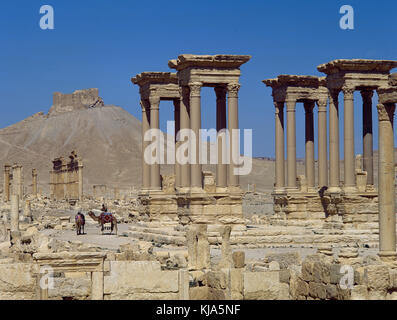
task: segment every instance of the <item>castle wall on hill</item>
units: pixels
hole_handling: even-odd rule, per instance
[[[99,105],[103,105],[103,101],[99,96],[99,90],[96,88],[90,88],[92,89],[77,90],[70,94],[64,94],[56,91],[53,95],[53,105],[49,112],[50,115],[78,110],[85,109]]]

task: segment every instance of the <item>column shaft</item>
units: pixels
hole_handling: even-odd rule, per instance
[[[377,107],[378,111],[379,127],[379,151],[378,170],[379,210],[379,242],[380,256],[396,255],[396,227],[395,204],[395,195],[394,156],[394,145],[393,120],[395,108],[395,104],[389,104],[385,105],[379,104]]]
[[[226,135],[224,130],[226,129],[226,94],[227,92],[225,87],[216,87],[215,90],[217,99],[216,102],[216,127],[218,135],[217,138],[217,158],[216,179],[216,183],[217,187],[227,187],[227,158]]]
[[[340,169],[339,140],[339,116],[338,99],[339,91],[334,90],[330,90],[329,101],[329,126],[330,124],[329,133],[329,143],[330,147],[329,162],[329,191],[339,191],[340,183]]]
[[[11,232],[18,232],[19,230],[19,195],[15,194],[11,195],[11,209],[10,222],[10,226]]]
[[[229,155],[230,162],[229,165],[229,176],[228,187],[239,187],[239,175],[235,171],[237,168],[237,161],[239,160],[240,152],[238,129],[239,129],[238,118],[238,92],[241,86],[237,83],[233,83],[228,85],[228,127],[230,144],[229,147],[230,152]]]
[[[10,172],[10,166],[6,165],[4,171],[4,193],[3,198],[4,196],[4,202],[6,202],[10,201],[10,182],[9,178]]]
[[[156,163],[151,164],[150,177],[151,186],[150,187],[151,190],[161,190],[160,165],[159,161],[160,159],[160,136],[155,134],[156,138],[155,137],[156,145],[156,154],[151,155],[157,159]],[[160,129],[159,124],[159,111],[160,97],[150,97],[150,127],[153,131],[153,129],[158,130]]]
[[[148,146],[151,143],[148,141],[144,141],[144,137],[146,132],[150,129],[150,105],[148,101],[141,100],[142,116],[142,190],[145,191],[150,189],[150,166],[145,160],[145,151]]]
[[[181,98],[180,103],[180,129],[186,131],[184,130],[190,129],[190,95],[189,91],[190,91],[189,87],[182,87],[180,90],[180,94]],[[181,186],[185,188],[190,188],[190,163],[186,163],[181,165]],[[186,137],[185,140],[178,143],[182,144],[186,143]]]
[[[354,88],[348,87],[343,88],[344,98],[344,182],[345,190],[353,191],[356,185],[355,180],[355,161],[354,138]]]
[[[78,170],[78,192],[80,202],[82,199],[83,201],[83,167],[82,163],[79,163]]]
[[[276,140],[275,142],[276,146],[275,155],[276,153],[275,174],[275,191],[284,191],[285,185],[285,169],[284,140],[284,102],[275,102],[275,116]]]
[[[362,90],[361,93],[363,101],[363,170],[367,172],[367,185],[374,185],[373,170],[373,137],[372,114],[372,102],[373,90]]]
[[[191,142],[195,141],[195,154],[192,160],[191,169],[191,187],[202,188],[202,167],[200,161],[201,137],[200,138],[201,120],[201,91],[202,83],[189,83],[190,91],[190,127],[194,136]]]
[[[315,180],[315,173],[314,150],[314,121],[313,114],[314,102],[310,101],[304,103],[305,111],[305,170],[308,188],[314,188]]]
[[[325,186],[328,186],[328,174],[327,151],[327,99],[317,101],[318,107],[318,185],[320,189]]]
[[[37,197],[37,173],[36,169],[32,169],[32,193],[34,197]]]
[[[180,130],[180,100],[179,99],[173,101],[174,105],[174,112],[175,130],[175,156],[178,147],[179,146],[179,142],[177,138],[178,133]],[[181,187],[181,164],[177,161],[176,156],[175,157],[175,163],[174,167],[175,175],[175,187],[177,188]]]
[[[296,170],[297,167],[296,162],[296,115],[295,117],[296,101],[294,100],[289,100],[286,102],[287,108],[287,188],[292,189],[296,189],[296,177],[297,179]]]

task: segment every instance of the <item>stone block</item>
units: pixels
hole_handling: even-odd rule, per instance
[[[366,285],[357,285],[353,287],[351,291],[351,300],[368,300],[368,290]]]
[[[280,290],[280,286],[279,277],[277,273],[267,272],[243,272],[244,296],[244,300],[276,300],[279,298]]]
[[[237,252],[233,252],[232,257],[233,262],[234,266],[234,268],[243,268],[245,265],[245,252],[241,251],[235,251]]]
[[[374,291],[386,291],[390,286],[390,276],[388,267],[384,265],[371,265],[366,267],[366,272],[365,272],[367,280],[367,283],[369,290]]]
[[[16,298],[26,299],[26,297],[34,298],[36,294],[36,279],[32,276],[33,270],[33,264],[17,263],[12,264],[0,264],[0,299],[10,300]]]

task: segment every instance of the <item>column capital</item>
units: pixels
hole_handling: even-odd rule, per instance
[[[226,100],[227,88],[224,86],[218,86],[214,88],[214,92],[215,90],[217,100]]]
[[[326,97],[319,99],[316,101],[318,108],[318,112],[326,112],[327,110],[327,102],[328,102]]]
[[[351,86],[346,86],[346,85],[342,87],[342,90],[344,95],[344,99],[347,100],[353,100],[354,93],[355,89],[355,87]]]
[[[305,112],[308,113],[312,113],[315,105],[315,101],[305,101],[304,104]]]
[[[389,121],[393,122],[394,115],[395,109],[395,105],[394,103],[392,104],[378,104],[377,106],[378,116],[378,120],[381,121]]]
[[[160,97],[158,96],[150,96],[149,99],[150,104],[150,108],[151,110],[158,109],[159,109],[160,99]]]
[[[371,100],[373,96],[374,92],[372,89],[364,89],[360,90],[361,95],[363,100],[365,101],[367,100]]]
[[[227,86],[228,96],[233,98],[237,98],[238,97],[238,93],[240,89],[241,85],[238,83],[229,83]]]
[[[190,93],[190,97],[200,97],[201,95],[201,89],[203,85],[201,82],[191,82],[190,84],[189,82]]]
[[[284,104],[284,102],[273,101],[275,108],[275,113],[278,114],[283,112]]]

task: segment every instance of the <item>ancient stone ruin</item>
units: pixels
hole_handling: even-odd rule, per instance
[[[53,95],[53,105],[48,112],[49,116],[55,115],[76,110],[80,110],[102,106],[104,106],[104,102],[99,96],[99,90],[95,88],[91,89],[77,90],[71,94],[63,94],[59,92],[55,92]]]
[[[235,165],[233,161],[228,165],[222,160],[223,150],[223,143],[218,143],[218,163],[216,169],[216,180],[211,172],[203,172],[199,157],[201,141],[199,131],[201,127],[201,87],[214,87],[217,99],[217,132],[227,128],[231,131],[238,128],[238,98],[240,70],[240,66],[250,60],[250,56],[232,55],[201,56],[197,55],[180,55],[178,59],[169,61],[170,68],[176,69],[178,73],[150,72],[144,72],[133,78],[132,82],[140,87],[142,115],[142,138],[149,129],[159,129],[159,108],[161,100],[172,100],[174,105],[176,149],[185,142],[178,139],[179,132],[183,129],[191,129],[195,134],[195,158],[192,163],[182,164],[176,161],[174,183],[169,184],[167,179],[160,177],[160,163],[148,164],[144,158],[144,151],[149,143],[143,139],[142,144],[143,163],[142,178],[143,182],[140,200],[144,204],[143,208],[152,220],[159,220],[165,215],[169,218],[177,218],[182,224],[193,223],[216,223],[222,220],[237,224],[242,223],[242,191],[239,185],[239,177],[234,173]],[[233,159],[233,154],[240,151],[229,148],[229,158]],[[226,114],[228,119],[226,124]]]
[[[62,157],[56,158],[53,161],[53,169],[50,173],[50,195],[52,199],[61,200],[83,200],[83,164],[81,158],[80,159],[74,151],[73,151],[69,157],[69,161],[68,161]]]
[[[83,193],[83,163],[74,151],[68,160],[60,157],[53,160],[49,196],[37,190],[37,170],[32,169],[32,188],[23,189],[23,171],[20,165],[4,165],[4,188],[0,211],[0,299],[85,300],[149,299],[194,300],[355,300],[371,299],[397,300],[397,268],[395,200],[394,115],[397,100],[397,74],[390,74],[397,61],[369,60],[336,60],[317,67],[326,77],[285,75],[263,81],[272,91],[275,110],[275,180],[273,193],[274,213],[249,215],[246,211],[250,204],[259,205],[263,200],[255,189],[246,193],[241,189],[235,163],[226,164],[219,161],[211,168],[217,171],[205,170],[196,157],[195,163],[176,163],[171,174],[161,174],[161,163],[146,163],[144,152],[149,143],[145,137],[148,129],[160,129],[160,101],[173,101],[175,124],[174,141],[178,147],[186,142],[180,133],[184,129],[192,129],[196,134],[201,128],[201,87],[213,87],[216,94],[217,134],[226,128],[238,130],[238,99],[240,67],[251,58],[244,55],[180,55],[177,60],[171,60],[168,65],[178,72],[143,72],[133,77],[132,82],[139,86],[142,112],[142,187],[137,194],[131,190],[127,197],[116,184],[93,184],[93,196]],[[360,91],[363,99],[363,155],[354,154],[354,91]],[[296,121],[297,103],[303,103],[305,115],[305,148],[304,175],[298,172]],[[102,206],[117,219],[118,234],[103,233],[98,222]],[[373,149],[372,96],[375,90],[378,96],[377,111],[379,136],[377,164]],[[344,92],[344,159],[339,159],[339,114],[338,93]],[[57,101],[58,112],[67,109],[71,99],[77,99],[86,108],[98,95],[93,91],[93,96],[68,97]],[[86,214],[84,233],[76,234],[78,213]],[[222,136],[218,135],[217,152],[220,160],[224,155]],[[226,150],[229,158],[239,151],[229,146]],[[199,148],[199,136],[195,134],[195,148]]]

